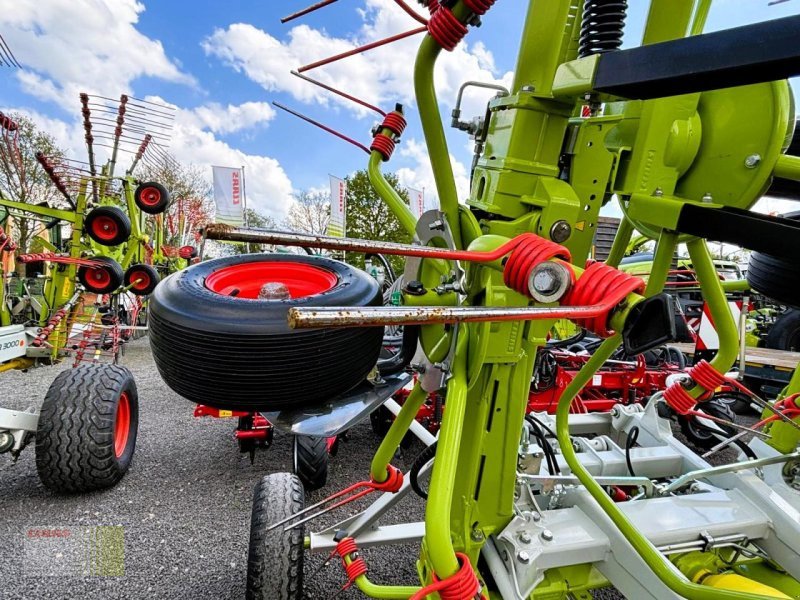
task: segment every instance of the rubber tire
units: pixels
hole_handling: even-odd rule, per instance
[[[91,260],[104,263],[106,266],[101,267],[93,267],[81,266],[78,270],[78,279],[88,292],[99,294],[105,294],[113,292],[121,286],[124,280],[124,274],[121,266],[113,258],[99,256],[91,258]],[[110,277],[109,283],[104,286],[96,285],[90,278],[91,272],[97,268],[101,268],[105,270],[109,273]]]
[[[796,309],[790,309],[780,316],[769,330],[765,342],[766,348],[782,350],[800,351],[800,310]]]
[[[693,444],[699,448],[706,449],[710,449],[721,441],[713,434],[695,426],[694,421],[695,417],[680,417],[679,421],[682,433]],[[702,403],[697,407],[712,416],[735,422],[735,415],[730,405],[713,399]],[[716,424],[722,429],[729,432],[731,434],[735,433],[735,429],[720,424]]]
[[[739,392],[721,392],[713,397],[715,400],[728,405],[735,414],[739,415],[752,414],[753,410],[751,406],[751,401],[746,394]]]
[[[180,395],[194,402],[223,409],[261,412],[318,405],[340,395],[363,381],[375,365],[382,345],[383,327],[316,329],[290,329],[286,313],[290,307],[351,306],[381,305],[382,297],[377,282],[362,271],[340,262],[316,256],[258,254],[226,257],[193,265],[164,279],[151,296],[149,310],[149,339],[155,363],[165,383]],[[204,287],[205,278],[220,268],[243,263],[265,260],[309,264],[335,272],[340,280],[330,291],[308,297],[279,301],[238,298],[220,295]]]
[[[88,236],[97,243],[103,246],[116,246],[128,240],[131,234],[131,223],[129,218],[123,210],[115,206],[99,206],[90,211],[85,218],[84,223],[84,230]],[[117,235],[109,240],[104,240],[97,237],[93,232],[92,225],[96,219],[106,217],[114,220],[117,225],[118,230]]]
[[[313,436],[295,435],[293,441],[293,461],[294,473],[301,481],[306,491],[313,491],[324,487],[327,481],[328,472],[329,454],[327,446],[327,438]]]
[[[300,600],[303,596],[304,530],[302,524],[285,532],[282,526],[267,532],[267,527],[301,511],[304,505],[304,493],[302,484],[297,476],[287,473],[274,473],[263,477],[255,486],[250,529],[247,572],[246,600]]]
[[[136,205],[142,212],[155,215],[163,213],[168,208],[170,201],[170,195],[166,188],[162,185],[156,182],[146,182],[139,185],[134,192],[134,201]],[[155,188],[160,195],[159,201],[155,204],[149,204],[143,201],[142,196],[147,192],[149,188]]]
[[[144,272],[149,279],[149,283],[146,287],[142,288],[131,287],[129,291],[133,294],[141,296],[149,295],[154,291],[160,280],[160,276],[157,271],[153,266],[145,264],[133,264],[125,271],[123,281],[126,287],[130,286],[135,279],[134,275],[138,271]]]
[[[41,409],[37,427],[35,450],[37,471],[42,482],[48,489],[61,493],[77,493],[110,488],[120,481],[130,467],[135,449],[139,414],[137,389],[133,376],[129,370],[121,366],[108,364],[83,364],[73,369],[61,372],[49,387]],[[126,447],[121,456],[116,457],[114,445],[114,431],[118,402],[123,391],[127,393],[130,406],[130,425]]]
[[[800,309],[800,261],[786,259],[754,251],[750,256],[746,278],[752,289],[776,301]],[[795,220],[800,220],[800,211],[784,214],[784,218]]]

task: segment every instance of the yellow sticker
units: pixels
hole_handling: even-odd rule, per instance
[[[583,231],[585,227],[585,221],[580,221],[575,224],[575,228],[580,231]]]
[[[234,413],[230,410],[219,410],[219,417],[232,417]]]

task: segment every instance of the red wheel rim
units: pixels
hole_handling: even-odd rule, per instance
[[[103,267],[95,267],[90,269],[88,274],[88,278],[92,284],[99,288],[104,288],[111,284],[111,274]]]
[[[188,259],[192,258],[192,255],[195,250],[193,246],[188,245],[180,248],[179,251],[179,256],[184,259]]]
[[[113,240],[117,237],[119,230],[118,226],[115,220],[107,216],[100,216],[93,220],[91,226],[94,237],[103,241],[109,241]]]
[[[147,187],[142,190],[140,196],[141,203],[147,206],[152,207],[156,206],[160,203],[161,199],[161,192],[157,188],[153,187]]]
[[[132,272],[130,276],[130,280],[132,283],[131,287],[139,291],[147,289],[151,283],[151,279],[148,273],[144,271],[137,270]]]
[[[130,429],[131,412],[130,401],[127,392],[123,392],[120,396],[117,408],[114,429],[114,448],[116,457],[120,458],[125,451],[129,437]]]
[[[205,284],[208,289],[219,294],[229,296],[234,295],[238,298],[257,299],[263,286],[268,283],[280,283],[285,285],[293,299],[317,295],[331,290],[339,282],[336,274],[328,270],[308,264],[295,262],[275,262],[263,261],[233,265],[219,269],[206,278]]]

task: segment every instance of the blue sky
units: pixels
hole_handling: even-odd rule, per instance
[[[247,166],[248,197],[253,207],[279,218],[285,213],[292,191],[325,188],[328,174],[343,176],[365,166],[367,155],[287,114],[273,110],[269,104],[274,99],[332,125],[368,144],[374,116],[288,75],[290,69],[348,47],[417,26],[390,0],[344,0],[285,26],[279,17],[309,5],[312,0],[229,0],[222,2],[175,0],[0,0],[0,30],[25,68],[17,71],[1,68],[0,111],[19,110],[32,115],[78,158],[85,158],[79,121],[78,91],[87,91],[115,97],[124,92],[142,98],[156,97],[179,107],[171,151],[182,161],[201,165]],[[396,100],[406,104],[410,127],[387,169],[398,171],[404,184],[425,189],[429,198],[435,195],[412,97],[411,68],[419,37],[309,73],[390,109]],[[448,118],[458,85],[465,79],[510,82],[527,2],[523,0],[499,0],[479,29],[472,29],[465,44],[443,58],[437,75],[442,113]],[[800,13],[800,0],[770,7],[767,0],[716,0],[707,27],[714,30]],[[465,135],[453,130],[448,133],[460,192],[466,192],[471,143]],[[638,44],[648,2],[631,0],[625,45]],[[463,117],[481,114],[486,95],[470,96]]]

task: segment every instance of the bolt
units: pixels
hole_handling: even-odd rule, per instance
[[[527,92],[531,92],[535,91],[535,87],[532,85],[524,85],[523,87],[522,85],[521,91]]]
[[[546,295],[554,292],[557,288],[557,282],[553,272],[549,270],[540,270],[534,274],[533,281],[533,286],[536,291]]]
[[[436,219],[429,224],[429,229],[432,230],[444,230],[444,223],[441,219]]]
[[[553,533],[549,530],[546,529],[541,532],[540,537],[545,541],[551,541],[555,538],[554,537]]]
[[[521,531],[518,536],[520,541],[523,543],[528,544],[530,543],[532,538],[531,538],[530,534],[526,531]]]
[[[701,201],[705,203],[712,203],[713,201],[713,196],[709,193],[707,192],[702,196]]]
[[[663,190],[659,187],[657,187],[653,194],[653,196],[658,197],[662,197],[663,195]]]
[[[538,522],[541,518],[541,516],[539,512],[533,512],[532,515],[531,515],[534,522]]]
[[[571,227],[569,223],[563,220],[560,220],[555,222],[551,228],[550,233],[551,239],[557,243],[561,243],[567,240],[571,234]]]
[[[530,561],[530,555],[525,551],[520,551],[517,553],[517,557],[518,561],[524,564],[528,564]]]
[[[744,164],[748,169],[752,169],[756,167],[761,163],[762,157],[758,154],[753,154],[748,156],[745,160]]]
[[[471,533],[471,537],[472,541],[476,542],[480,542],[484,540],[484,536],[483,532],[479,529],[473,529]]]

